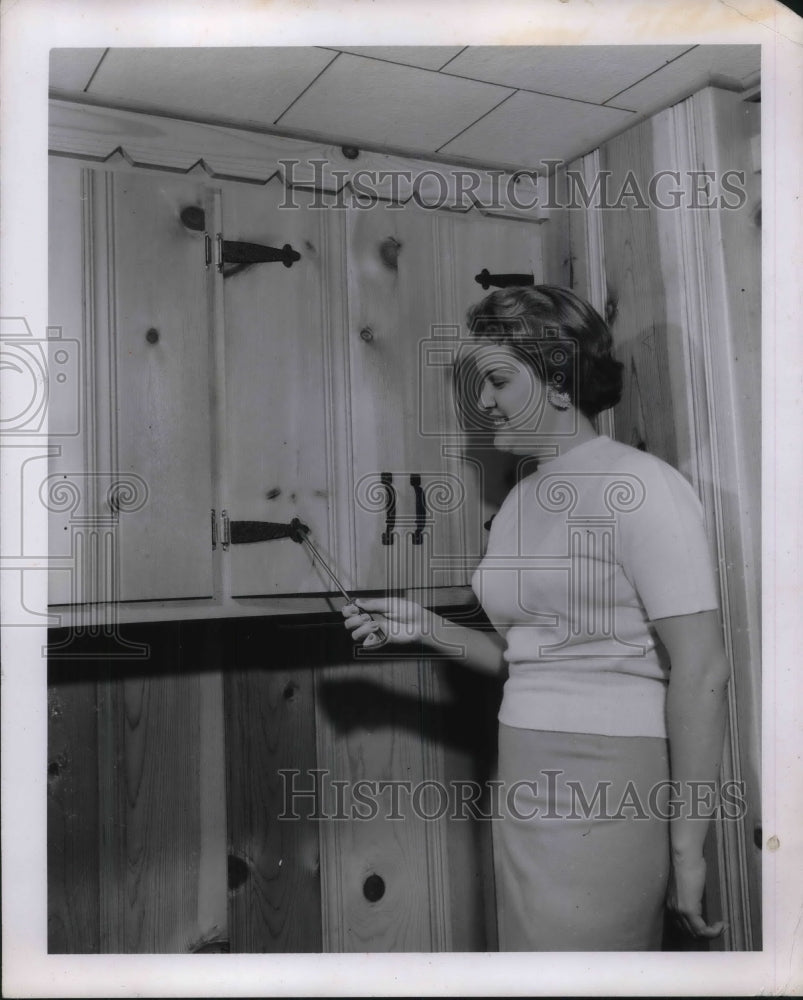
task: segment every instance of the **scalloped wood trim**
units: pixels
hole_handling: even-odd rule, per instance
[[[242,180],[264,184],[276,176],[289,188],[313,188],[333,197],[322,198],[322,205],[334,206],[346,198],[358,198],[365,204],[368,197],[404,204],[414,198],[424,207],[456,211],[477,211],[485,215],[508,217],[539,223],[547,220],[545,179],[491,168],[463,166],[363,150],[356,159],[348,159],[336,145],[97,106],[54,99],[50,101],[49,152],[103,162],[120,155],[131,165],[186,172],[201,168],[214,178]]]

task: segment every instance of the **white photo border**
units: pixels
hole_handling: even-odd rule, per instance
[[[39,333],[47,328],[47,126],[48,56],[50,47],[434,44],[762,44],[763,302],[763,524],[764,633],[763,788],[764,839],[778,837],[779,849],[764,853],[764,950],[757,953],[313,955],[47,955],[46,886],[46,664],[42,656],[46,629],[6,627],[2,634],[2,781],[3,995],[16,997],[390,995],[716,995],[791,994],[803,992],[803,929],[801,925],[803,834],[800,770],[802,717],[799,669],[801,640],[800,504],[803,465],[799,442],[801,387],[801,155],[803,151],[803,22],[775,0],[597,0],[593,3],[567,0],[447,0],[399,4],[380,0],[272,0],[220,0],[127,2],[123,0],[5,0],[0,6],[1,35],[0,180],[0,317],[21,316]],[[13,464],[0,448],[3,527],[13,512]],[[40,573],[27,598],[46,610],[46,574]],[[45,510],[36,529],[47,546]]]

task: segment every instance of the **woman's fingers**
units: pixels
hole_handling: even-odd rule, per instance
[[[712,925],[707,924],[700,914],[691,914],[685,917],[684,923],[688,932],[694,937],[712,939],[720,936],[724,929],[724,921],[720,921]]]
[[[712,939],[719,937],[724,931],[726,924],[722,919],[713,924],[707,924],[699,910],[684,910],[674,901],[669,904],[670,910],[681,930],[690,937],[697,939],[701,938]]]
[[[382,626],[372,615],[362,610],[354,604],[343,606],[342,612],[346,629],[350,631],[354,640],[358,641],[379,630]]]
[[[351,632],[352,638],[356,641],[381,630],[383,637],[379,641],[386,640],[402,644],[412,642],[421,638],[424,612],[422,606],[412,601],[400,598],[388,598],[366,599],[359,598],[343,606],[342,611],[345,627]]]
[[[346,628],[352,631],[361,627],[375,623],[375,619],[366,613],[353,615],[345,619],[344,624]]]
[[[377,622],[370,622],[365,624],[361,624],[359,627],[352,631],[351,636],[355,641],[359,641],[365,638],[369,635],[376,633],[380,627]]]
[[[709,925],[704,918],[702,905],[706,868],[704,859],[701,854],[698,858],[674,860],[667,900],[667,905],[682,931],[696,939],[712,939],[721,935],[726,924],[721,920]]]

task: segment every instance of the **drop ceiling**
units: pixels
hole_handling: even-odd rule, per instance
[[[49,88],[55,97],[362,147],[487,166],[539,168],[542,159],[572,160],[646,117],[711,83],[742,91],[757,87],[760,64],[759,45],[637,45],[633,46],[325,47],[52,49]]]

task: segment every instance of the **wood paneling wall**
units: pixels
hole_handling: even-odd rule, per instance
[[[636,198],[622,198],[622,206],[603,210],[603,225],[608,312],[615,338],[617,355],[625,366],[625,388],[620,403],[613,409],[617,439],[656,455],[675,466],[679,463],[676,436],[676,408],[673,404],[667,339],[671,334],[666,304],[667,276],[662,265],[657,212],[642,206]],[[600,168],[609,173],[609,188],[615,199],[630,175],[635,177],[641,191],[648,191],[651,177],[664,166],[655,164],[652,152],[653,121],[649,120],[603,145],[600,150]]]
[[[403,820],[387,818],[390,792],[379,794],[380,813],[373,821],[334,818],[333,781],[345,781],[347,809],[356,780],[462,780],[485,781],[491,774],[499,689],[495,682],[468,678],[458,664],[408,660],[354,660],[352,644],[338,621],[310,620],[296,624],[266,618],[125,627],[124,639],[150,646],[144,663],[110,660],[104,636],[75,639],[71,658],[51,662],[49,681],[48,866],[49,950],[62,953],[182,953],[208,951],[259,952],[490,950],[496,946],[489,822],[422,819],[411,812],[409,793],[401,796]],[[316,769],[322,773],[317,818],[310,798],[290,799],[289,790],[313,788]],[[51,644],[64,643],[66,630],[54,630]],[[299,818],[283,818],[295,806]]]
[[[220,681],[210,660],[215,650],[204,625],[191,631],[174,624],[132,630],[130,634],[151,647],[146,664],[129,667],[104,657],[101,640],[85,640],[75,658],[50,665],[49,793],[49,946],[51,951],[131,953],[195,952],[226,935],[225,806],[222,767],[209,762],[207,754],[219,725],[209,687]]]
[[[545,278],[569,285],[602,309],[610,322],[616,352],[625,365],[624,394],[613,412],[612,433],[620,440],[660,456],[688,476],[703,502],[710,539],[719,570],[725,640],[733,667],[723,779],[746,781],[747,814],[741,822],[720,822],[708,841],[709,879],[707,898],[710,917],[724,916],[730,926],[713,948],[748,949],[757,947],[761,936],[759,748],[760,682],[760,477],[756,460],[760,443],[760,186],[754,156],[757,110],[736,94],[709,88],[603,144],[598,153],[597,181],[607,184],[608,207],[594,209],[601,238],[599,247],[591,247],[589,213],[578,207],[553,213],[544,242]],[[691,207],[695,171],[711,170],[711,194],[720,196],[724,171],[743,171],[744,204],[729,195],[730,208]],[[662,209],[649,201],[651,179],[665,170],[677,171],[676,189],[683,195],[679,207]],[[565,170],[555,183],[564,204],[571,201]],[[665,947],[689,949],[690,944],[669,935]],[[590,164],[578,161],[569,167],[579,173]],[[669,184],[658,190],[666,204]]]
[[[289,801],[285,788],[311,788],[315,779],[310,773],[316,768],[313,663],[321,658],[322,629],[289,630],[258,622],[238,628],[225,627],[225,729],[227,786],[230,949],[239,952],[322,952],[320,866],[318,826],[312,801],[301,797]],[[299,779],[282,778],[282,769],[299,772]],[[279,818],[295,811],[299,818]]]
[[[51,953],[97,953],[100,949],[99,904],[99,853],[100,849],[98,795],[97,694],[95,680],[76,678],[68,682],[50,684],[48,700],[47,864],[48,906],[48,948]]]

